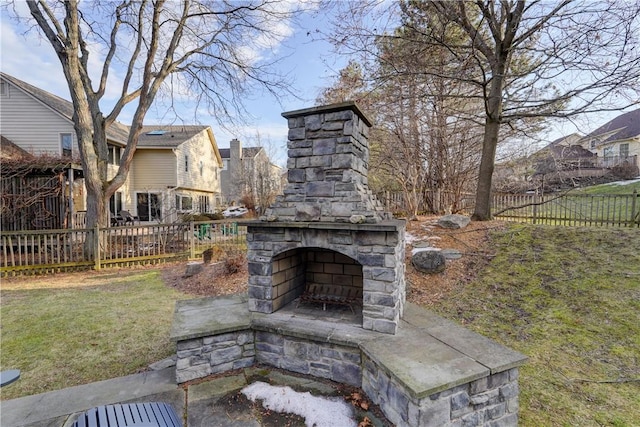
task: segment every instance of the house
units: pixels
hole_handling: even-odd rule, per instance
[[[638,158],[640,155],[640,108],[618,116],[600,127],[583,138],[579,142],[583,147],[596,154],[601,159],[605,167],[612,167],[618,165],[627,164],[638,168]]]
[[[209,126],[148,126],[143,131],[126,182],[110,200],[110,212],[113,217],[124,209],[139,217],[143,221],[175,221],[181,212],[211,212],[220,202],[220,170],[222,163],[215,139]],[[0,134],[17,146],[36,157],[46,155],[79,159],[77,140],[72,120],[73,104],[68,101],[4,73],[0,73]],[[129,126],[115,122],[106,130],[109,150],[109,173],[111,178],[117,172],[121,156],[129,134]],[[84,211],[86,193],[82,180],[74,182],[74,196],[72,200],[74,211]]]
[[[177,220],[180,214],[195,212],[200,213],[210,213],[221,205],[221,170],[223,163],[212,131],[209,126],[188,126],[145,126],[140,136],[130,173],[130,200],[123,199],[122,205],[136,213],[141,221],[154,221],[171,222]],[[116,197],[125,198],[124,194]]]
[[[282,168],[272,163],[263,147],[242,147],[242,143],[237,139],[233,139],[230,143],[230,149],[220,149],[223,164],[222,175],[222,191],[223,203],[230,205],[239,204],[245,204],[260,211],[270,205],[277,194],[281,194],[283,188],[282,177]]]

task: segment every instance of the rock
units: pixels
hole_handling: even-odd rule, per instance
[[[462,253],[458,250],[454,249],[443,249],[441,252],[445,258],[446,259],[450,260],[459,259],[462,257]]]
[[[349,219],[350,222],[354,224],[360,224],[365,222],[366,221],[366,217],[363,215],[351,215]]]
[[[450,215],[446,215],[442,217],[438,221],[438,225],[443,228],[452,229],[456,229],[465,228],[470,222],[470,218],[463,215],[454,214]]]
[[[445,271],[445,256],[438,250],[424,250],[414,253],[411,260],[412,265],[419,271],[424,273],[431,274],[439,273]]]
[[[182,277],[184,278],[188,278],[198,274],[202,272],[204,263],[202,262],[189,262],[187,265],[186,271]]]

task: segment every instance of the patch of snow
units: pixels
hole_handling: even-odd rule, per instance
[[[420,247],[412,249],[412,255],[414,255],[417,253],[427,251],[441,251],[441,249],[440,248],[432,247]]]
[[[418,237],[414,236],[408,232],[406,232],[405,235],[405,242],[406,244],[410,244],[418,240]]]
[[[639,177],[630,180],[618,181],[605,184],[606,185],[627,185],[640,182],[640,177]]]
[[[357,426],[351,406],[338,398],[321,397],[313,396],[308,392],[303,393],[297,392],[286,386],[275,386],[262,382],[256,382],[240,390],[246,397],[254,402],[258,399],[262,400],[265,408],[278,412],[295,414],[305,418],[305,423],[307,427]]]

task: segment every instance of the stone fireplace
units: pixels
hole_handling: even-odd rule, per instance
[[[288,120],[288,183],[284,191],[260,220],[247,224],[249,275],[249,311],[263,313],[272,313],[310,293],[322,289],[322,295],[316,295],[316,300],[351,304],[355,297],[362,314],[362,328],[395,335],[405,302],[404,258],[405,254],[404,222],[392,219],[368,187],[369,144],[368,137],[371,124],[354,102],[347,102],[282,113]]]
[[[414,427],[473,426],[516,426],[518,421],[519,369],[527,357],[405,301],[405,222],[391,219],[372,195],[367,183],[369,121],[352,102],[283,113],[289,124],[288,184],[284,192],[259,221],[246,222],[249,272],[248,294],[177,301],[171,337],[176,343],[176,381],[181,383],[221,373],[263,365],[360,387],[393,425]],[[324,314],[324,306],[301,309],[298,303],[306,300],[346,303],[353,314],[332,317]]]

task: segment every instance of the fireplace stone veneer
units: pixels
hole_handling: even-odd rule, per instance
[[[249,311],[263,313],[273,313],[298,298],[312,284],[320,284],[335,291],[337,299],[342,292],[358,288],[357,294],[362,296],[362,328],[395,335],[402,314],[406,297],[404,273],[405,243],[405,222],[394,219],[387,213],[368,187],[368,173],[369,153],[368,136],[371,123],[353,102],[337,104],[283,113],[289,124],[288,159],[288,182],[283,195],[278,197],[260,220],[247,223],[248,260],[249,266]],[[320,263],[311,257],[326,258],[330,261]]]
[[[250,312],[271,313],[292,302],[302,294],[308,282],[329,283],[335,286],[359,287],[359,276],[362,281],[362,328],[395,335],[406,299],[404,275],[404,222],[390,220],[376,224],[318,223],[297,222],[283,223],[255,222],[247,224],[249,282],[248,287]],[[313,281],[314,275],[322,277]],[[328,261],[324,263],[317,262],[324,259]]]

